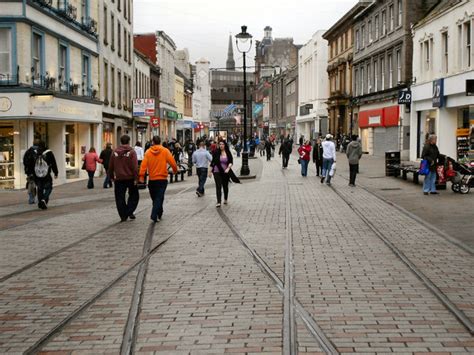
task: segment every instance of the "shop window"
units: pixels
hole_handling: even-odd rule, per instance
[[[69,49],[68,45],[64,43],[60,43],[59,46],[58,70],[58,81],[60,90],[67,90],[69,81],[70,74],[69,69]]]
[[[13,188],[14,174],[14,162],[15,158],[14,153],[14,131],[12,125],[0,125],[0,188]]]
[[[85,96],[91,96],[91,67],[90,58],[88,54],[83,54],[82,59],[82,95]]]
[[[0,81],[11,81],[15,78],[16,74],[16,37],[15,26],[7,24],[0,24]]]
[[[66,178],[73,178],[79,175],[79,171],[77,167],[77,148],[76,141],[77,137],[76,130],[76,124],[65,125],[66,132],[65,133],[66,151],[65,155],[66,171]]]
[[[37,138],[45,142],[46,146],[50,145],[49,144],[48,128],[48,124],[45,122],[34,122],[33,126],[34,132],[34,138]]]

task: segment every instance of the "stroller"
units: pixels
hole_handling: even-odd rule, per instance
[[[446,172],[447,180],[453,182],[451,187],[454,192],[458,192],[462,194],[466,194],[469,193],[471,187],[474,187],[474,167],[471,162],[471,164],[462,164],[451,158],[447,156],[447,170]]]

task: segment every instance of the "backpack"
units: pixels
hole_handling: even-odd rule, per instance
[[[30,175],[34,174],[34,168],[37,156],[37,148],[35,149],[31,148],[26,151],[26,152],[24,156],[23,161],[25,168],[25,174]]]
[[[34,170],[36,176],[40,178],[43,178],[47,176],[49,172],[49,164],[46,162],[45,157],[48,152],[51,150],[47,150],[41,154],[37,156],[35,163]]]

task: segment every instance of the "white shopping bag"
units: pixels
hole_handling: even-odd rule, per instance
[[[336,169],[336,163],[334,162],[331,167],[329,174],[329,176],[333,177],[335,173]]]

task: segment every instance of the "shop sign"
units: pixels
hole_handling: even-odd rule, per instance
[[[166,116],[167,117],[173,119],[177,119],[179,114],[174,111],[165,110]]]
[[[369,125],[380,125],[381,123],[381,116],[369,116]]]
[[[412,95],[411,90],[400,90],[398,94],[398,104],[411,104],[412,102]]]
[[[7,97],[0,97],[0,112],[6,112],[10,110],[12,106],[12,101]]]
[[[466,96],[474,96],[474,79],[467,79],[466,82]],[[1,108],[1,103],[0,106]],[[1,97],[0,99],[1,101]]]
[[[146,99],[134,99],[133,102],[133,116],[141,117],[144,116],[153,116],[155,113],[155,99],[151,99],[150,98]]]
[[[437,107],[439,108],[443,107],[444,101],[444,79],[442,78],[437,80],[433,81],[433,92],[432,103],[433,107]]]
[[[150,123],[151,127],[155,128],[160,126],[160,119],[159,117],[151,116],[150,119]]]

